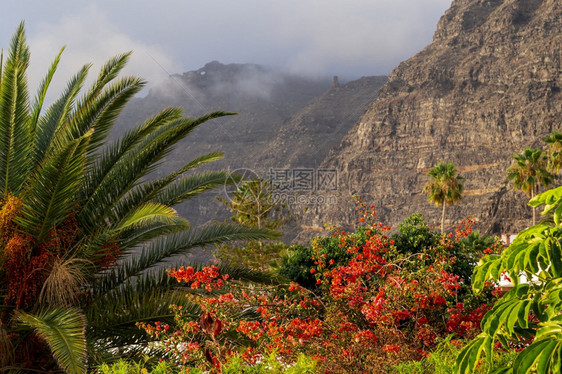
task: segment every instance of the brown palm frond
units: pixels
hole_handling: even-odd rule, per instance
[[[77,296],[82,290],[82,286],[87,283],[85,272],[86,267],[92,264],[88,260],[73,258],[70,259],[56,258],[53,263],[51,270],[43,285],[39,298],[42,303],[53,305],[67,305],[76,300]]]

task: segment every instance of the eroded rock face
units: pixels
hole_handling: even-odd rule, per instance
[[[300,238],[308,237],[327,221],[344,226],[355,221],[352,194],[360,195],[366,203],[375,205],[381,221],[396,227],[405,218],[415,212],[422,212],[435,227],[439,225],[440,209],[430,205],[421,191],[428,179],[426,171],[440,161],[452,161],[465,179],[465,198],[457,205],[447,209],[446,225],[450,227],[469,215],[479,220],[479,230],[495,234],[516,232],[530,223],[531,209],[525,206],[527,198],[520,192],[514,193],[506,179],[506,168],[510,165],[513,152],[520,152],[526,147],[542,146],[542,139],[553,131],[562,129],[561,56],[562,26],[562,3],[558,0],[456,0],[440,20],[432,44],[394,69],[378,98],[344,139],[338,149],[325,159],[321,167],[338,169],[337,204],[318,205],[304,214],[302,220],[307,227]]]

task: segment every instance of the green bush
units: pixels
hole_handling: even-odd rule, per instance
[[[312,257],[325,255],[326,257],[334,260],[333,267],[347,264],[352,259],[352,254],[347,252],[346,246],[340,246],[340,238],[332,236],[314,238],[311,246],[307,247],[299,245],[294,245],[288,248],[281,258],[280,266],[278,273],[291,281],[298,283],[305,288],[312,289],[316,287],[316,277],[310,273],[310,269],[316,266]],[[349,237],[353,239],[358,246],[364,245],[367,237],[366,231],[369,229],[363,227],[358,227],[355,233],[349,233]]]
[[[400,253],[407,254],[420,253],[426,248],[436,245],[440,239],[440,234],[430,229],[421,213],[414,213],[405,219],[403,223],[399,225],[398,233],[394,234],[391,238],[395,241],[395,245]]]

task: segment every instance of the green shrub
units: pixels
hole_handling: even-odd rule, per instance
[[[396,247],[400,253],[407,254],[420,253],[426,248],[436,245],[439,241],[441,236],[440,234],[430,229],[421,213],[414,213],[404,220],[399,226],[398,232],[391,237],[395,242]]]

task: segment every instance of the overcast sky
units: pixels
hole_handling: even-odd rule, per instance
[[[93,62],[97,68],[108,58],[120,52],[134,50],[134,55],[129,66],[129,72],[143,77],[151,82],[157,82],[165,78],[168,73],[180,73],[201,68],[205,63],[215,60],[225,63],[254,63],[279,67],[306,74],[325,75],[338,75],[346,80],[363,76],[388,74],[399,62],[413,55],[430,42],[439,18],[450,5],[451,0],[200,0],[91,0],[86,2],[63,0],[36,1],[20,0],[3,2],[0,17],[0,46],[7,49],[11,36],[20,20],[25,20],[27,33],[32,55],[31,86],[42,76],[61,46],[67,45],[57,76],[62,83],[55,83],[59,88],[84,63]]]

